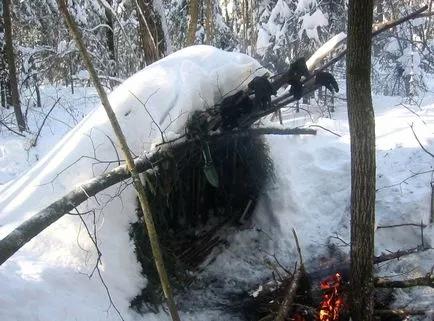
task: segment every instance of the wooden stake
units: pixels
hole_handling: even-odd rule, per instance
[[[163,258],[158,240],[158,236],[152,216],[150,211],[146,194],[125,137],[119,123],[108,99],[108,97],[101,84],[95,69],[84,44],[79,35],[77,27],[68,11],[67,7],[66,0],[58,0],[60,9],[71,34],[78,46],[82,58],[87,68],[93,83],[97,91],[109,119],[112,127],[118,139],[126,161],[127,167],[133,180],[133,184],[137,192],[140,203],[142,209],[155,263],[160,279],[164,295],[166,299],[173,321],[181,321],[175,304],[166,270],[164,266]]]

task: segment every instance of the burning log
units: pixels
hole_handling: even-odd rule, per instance
[[[320,283],[321,290],[325,291],[322,302],[320,307],[319,316],[319,321],[338,321],[342,310],[345,306],[342,296],[342,277],[340,273],[336,273]]]

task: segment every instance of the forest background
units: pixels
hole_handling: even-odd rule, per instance
[[[226,0],[221,1],[203,0],[72,0],[68,2],[70,12],[78,25],[101,80],[107,88],[111,89],[142,68],[184,47],[195,44],[208,44],[224,50],[245,53],[253,57],[274,73],[282,72],[297,57],[309,57],[327,40],[342,32],[346,33],[347,17],[347,0]],[[40,106],[39,86],[48,84],[70,86],[73,91],[75,82],[79,85],[86,85],[89,81],[89,76],[79,56],[78,51],[62,20],[55,0],[17,1],[3,0],[0,33],[0,64],[1,106],[15,106],[15,118],[1,118],[3,124],[13,128],[15,122],[21,132],[26,128],[26,111],[29,106]],[[424,74],[434,72],[432,54],[434,47],[432,18],[428,16],[409,21],[379,35],[373,43],[373,89],[376,94],[414,96],[425,90]],[[374,29],[384,23],[406,15],[426,3],[422,1],[396,0],[375,1],[374,16]],[[338,76],[344,73],[345,60],[341,60],[331,71]],[[9,43],[13,44],[9,50]]]

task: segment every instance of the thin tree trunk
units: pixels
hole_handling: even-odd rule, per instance
[[[348,12],[349,17],[348,22],[347,88],[348,98],[348,113],[351,142],[351,268],[350,277],[351,295],[350,310],[353,321],[372,321],[374,289],[373,279],[374,247],[375,203],[375,186],[376,170],[375,147],[375,123],[371,92],[371,37],[373,13],[373,0],[360,1],[356,0],[350,0]]]
[[[22,113],[20,104],[20,100],[18,86],[18,81],[16,72],[14,52],[13,51],[12,32],[11,9],[11,0],[3,0],[3,13],[5,32],[6,49],[6,53],[8,65],[10,88],[11,86],[12,105],[13,105],[18,127],[20,132],[24,131],[26,128],[25,120]]]
[[[255,20],[255,16],[254,12],[255,6],[255,0],[251,0],[250,5],[250,42],[251,48],[250,55],[253,57],[255,57],[256,51],[256,35],[255,24],[256,26]]]
[[[145,65],[149,65],[163,57],[166,50],[166,44],[160,15],[154,8],[152,0],[136,0],[135,2],[138,13],[140,29],[140,34],[141,44],[144,56]]]
[[[213,44],[213,0],[206,0],[206,22],[205,26],[206,36],[206,44],[211,45]]]
[[[117,65],[115,49],[114,26],[114,22],[113,15],[109,8],[105,8],[106,21],[107,23],[108,28],[106,28],[106,40],[108,53],[110,62],[108,68],[109,68],[108,73],[109,76],[117,76]],[[113,0],[107,0],[107,4],[111,6],[113,5]],[[110,80],[111,86],[115,85]]]
[[[243,40],[242,42],[243,48],[242,52],[246,53],[247,51],[247,25],[248,27],[247,14],[248,10],[247,5],[247,0],[242,0],[242,20],[243,36]]]
[[[196,39],[197,24],[199,13],[199,1],[197,0],[190,0],[190,7],[189,11],[190,15],[190,20],[188,28],[187,37],[187,41],[186,45],[189,46],[194,44]]]
[[[119,123],[108,99],[107,95],[102,86],[82,40],[79,36],[77,28],[68,11],[67,7],[66,0],[59,0],[60,9],[63,14],[67,25],[72,35],[78,46],[81,55],[89,72],[92,81],[97,91],[109,119],[114,132],[118,139],[126,161],[127,166],[132,178],[134,187],[137,192],[150,242],[153,256],[160,279],[164,295],[166,299],[173,321],[180,321],[180,319],[175,303],[165,267],[156,229],[151,212],[150,213],[147,197],[145,191],[126,140]]]

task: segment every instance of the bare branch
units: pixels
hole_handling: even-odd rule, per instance
[[[25,135],[19,132],[18,132],[11,128],[2,121],[0,119],[0,124],[7,128],[7,129],[15,134],[20,136],[22,137],[26,137]]]
[[[406,21],[414,19],[419,18],[421,13],[429,8],[427,4],[419,9],[408,15],[399,19],[393,21],[387,22],[373,30],[372,35],[372,37],[374,37],[381,33],[394,27]],[[345,56],[347,52],[346,48],[339,54],[334,58],[321,67],[319,70],[323,70],[329,67],[334,64]]]
[[[432,274],[428,273],[426,276],[413,279],[393,281],[387,279],[382,277],[377,277],[374,282],[376,288],[406,288],[418,286],[425,286],[434,287],[434,279]]]
[[[374,264],[377,264],[391,260],[396,259],[412,254],[418,253],[426,250],[433,249],[431,248],[424,248],[419,246],[417,247],[405,250],[399,250],[396,252],[391,253],[378,256],[377,255],[374,259]]]
[[[419,145],[423,150],[424,151],[429,155],[434,158],[434,154],[427,150],[420,141],[414,130],[413,125],[412,123],[410,126],[410,127],[413,133],[413,134]]]
[[[311,125],[308,127],[315,127],[320,128],[336,136],[341,137],[343,136],[330,130],[322,126],[318,125],[313,124],[315,125]]]
[[[407,181],[417,176],[425,174],[432,173],[434,172],[434,170],[426,170],[428,171],[418,172],[413,174],[403,180],[398,183],[381,187],[376,190],[376,191],[380,191],[380,190],[393,187],[403,185],[401,184],[407,183]]]
[[[48,112],[45,116],[41,125],[39,129],[38,130],[37,134],[34,139],[32,143],[32,147],[35,147],[37,145],[37,141],[39,136],[46,121],[48,117],[54,109],[54,108],[60,100],[60,96],[55,102]]]
[[[413,226],[425,228],[426,226],[425,224],[419,223],[403,223],[403,224],[385,225],[381,225],[377,226],[377,229],[392,228],[407,226]]]
[[[426,311],[425,310],[407,309],[396,309],[392,310],[374,310],[374,315],[379,316],[400,316],[419,315],[425,315]]]
[[[96,270],[100,280],[104,287],[108,297],[110,304],[109,309],[112,305],[115,310],[122,321],[124,321],[124,319],[122,315],[117,307],[113,301],[109,289],[104,280],[101,273],[99,266],[100,263],[101,265],[101,259],[102,253],[99,248],[98,246],[96,229],[95,214],[94,212],[93,214],[94,220],[93,224],[94,224],[93,236],[86,222],[83,218],[80,212],[76,209],[75,210],[76,212],[83,224],[87,232],[88,236],[94,245],[97,252],[97,261],[96,259],[94,270],[89,277],[90,279],[95,270]]]

